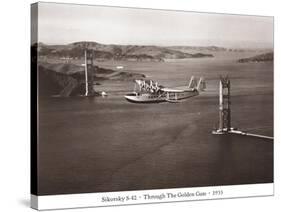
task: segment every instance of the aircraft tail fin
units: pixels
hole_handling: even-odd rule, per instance
[[[200,77],[199,82],[198,80],[197,88],[195,88],[199,91],[204,91],[206,88],[206,83],[203,77]]]
[[[196,88],[197,84],[197,81],[195,77],[193,76],[192,76],[189,82],[188,88]]]

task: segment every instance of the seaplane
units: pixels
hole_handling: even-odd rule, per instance
[[[178,87],[172,88],[168,88],[158,84],[159,83],[152,80],[139,79],[135,80],[135,84],[134,91],[125,95],[125,99],[130,102],[135,103],[158,103],[162,102],[177,103],[184,101],[185,99],[193,97],[199,95],[200,91],[204,91],[206,88],[206,83],[203,77],[198,80],[193,76],[192,76],[187,86]]]

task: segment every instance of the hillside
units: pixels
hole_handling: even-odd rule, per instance
[[[269,53],[262,54],[247,58],[243,58],[238,60],[239,63],[256,62],[271,62],[275,59],[274,58],[273,52],[269,52]]]
[[[72,64],[58,64],[42,63],[38,63],[39,88],[39,96],[50,96],[54,95],[63,96],[68,96],[83,95],[85,92],[85,73],[83,67]],[[95,66],[95,72],[94,76],[95,84],[99,84],[106,80],[117,80],[122,81],[127,80],[131,80],[139,78],[145,78],[145,75],[126,72],[121,72],[108,69],[104,69],[97,66]]]
[[[222,51],[227,51],[228,49],[223,47],[211,46],[170,46],[167,48],[174,50],[183,51],[181,52],[192,51],[208,51],[212,52],[211,51],[215,52]]]
[[[203,53],[210,52],[256,52],[267,51],[271,51],[271,49],[265,48],[267,49],[249,48],[228,48],[216,46],[170,46],[166,48],[168,48],[172,50],[176,50],[184,52],[205,52]]]
[[[214,55],[210,54],[205,54],[199,52],[195,54],[188,53],[183,51],[171,48],[166,47],[154,46],[126,45],[115,45],[111,44],[107,45],[94,42],[78,42],[65,45],[47,45],[39,42],[39,56],[43,57],[58,58],[83,59],[84,55],[84,50],[85,48],[94,50],[95,58],[98,60],[114,60],[137,61],[165,61],[165,59],[181,59],[188,58],[211,57]]]

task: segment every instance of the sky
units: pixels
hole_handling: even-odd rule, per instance
[[[158,45],[165,46],[178,45],[207,46],[214,45],[218,46],[242,48],[271,48],[273,45],[273,17],[257,16],[235,15],[216,14],[180,11],[173,11],[142,9],[113,7],[80,5],[68,4],[46,3],[39,3],[38,30],[38,37],[39,41],[47,44],[66,44],[81,41],[93,41],[105,44],[144,45]]]

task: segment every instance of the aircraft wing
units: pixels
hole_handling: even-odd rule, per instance
[[[185,91],[181,89],[169,88],[161,88],[162,91],[167,92],[180,93]]]
[[[179,93],[189,91],[194,91],[194,89],[192,88],[188,88],[185,86],[178,86],[180,87],[166,88],[161,88],[162,91],[166,92]]]

